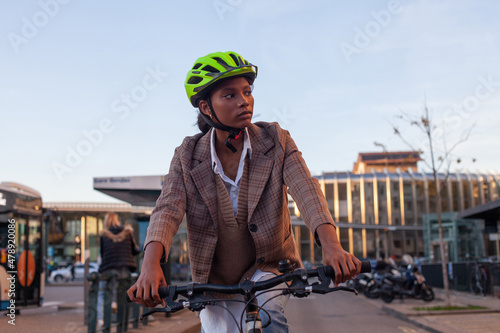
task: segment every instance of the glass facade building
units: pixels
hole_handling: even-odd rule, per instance
[[[68,264],[74,262],[84,262],[85,258],[85,250],[90,261],[97,262],[100,254],[100,234],[104,227],[104,218],[107,212],[115,212],[122,224],[128,223],[133,227],[135,238],[143,242],[152,209],[151,207],[140,207],[127,204],[83,203],[49,203],[44,203],[44,207],[47,211],[46,215],[48,232],[48,249],[47,258],[50,262],[52,259],[56,265],[57,263]]]
[[[403,172],[396,168],[383,172],[374,169],[372,173],[356,172],[342,172],[324,173],[316,177],[327,199],[329,210],[338,227],[338,236],[343,247],[357,257],[364,258],[409,254],[422,256],[425,252],[423,237],[423,219],[426,214],[436,213],[436,193],[433,173],[416,172],[410,167]],[[438,174],[441,185],[442,212],[459,212],[500,198],[500,178],[499,174],[471,173],[456,173],[447,175]],[[313,262],[320,262],[321,252],[312,242],[299,214],[292,219],[295,226],[296,238],[300,244],[302,259]]]

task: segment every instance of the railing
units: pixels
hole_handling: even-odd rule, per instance
[[[458,262],[447,266],[450,284],[450,289],[454,289],[458,291],[468,291],[476,293],[479,291],[475,288],[474,278],[475,268],[478,264],[485,272],[484,290],[483,294],[490,295],[494,295],[496,287],[500,286],[500,262]],[[428,284],[438,288],[443,288],[442,268],[440,263],[434,264],[422,264],[421,267],[422,272],[425,277]]]
[[[92,273],[86,278],[90,282],[89,295],[87,305],[87,317],[88,333],[102,332],[107,333],[111,332],[111,328],[116,328],[116,333],[127,332],[130,325],[132,329],[138,328],[140,315],[145,311],[141,306],[135,303],[127,303],[125,298],[126,292],[136,280],[139,274],[135,273],[130,274],[125,278],[119,278],[112,273]],[[98,300],[100,281],[105,281],[102,292],[104,293],[103,300],[103,309],[98,309]],[[98,326],[98,311],[103,311],[102,324]],[[112,313],[112,305],[115,298],[116,294],[116,314]],[[143,325],[147,325],[147,317],[142,322]],[[112,289],[115,286],[116,291]]]

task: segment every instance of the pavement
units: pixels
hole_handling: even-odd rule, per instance
[[[435,299],[431,302],[425,302],[419,299],[403,298],[405,299],[395,299],[390,303],[386,303],[379,299],[367,299],[373,306],[379,306],[381,310],[391,315],[404,320],[426,330],[433,333],[485,333],[500,332],[500,292],[496,292],[495,296],[480,296],[465,292],[450,290],[450,298],[452,306],[459,306],[466,307],[469,305],[485,307],[486,309],[466,310],[440,311],[416,310],[416,308],[424,308],[442,306],[447,306],[445,293],[443,289],[433,288],[435,295]]]
[[[488,308],[481,310],[461,310],[444,312],[432,311],[417,311],[415,307],[432,307],[446,304],[444,293],[443,289],[434,289],[436,297],[434,301],[428,303],[417,299],[396,299],[390,303],[385,303],[380,299],[365,299],[372,305],[391,315],[407,321],[432,333],[457,333],[500,332],[500,295],[483,297],[464,292],[450,291],[452,305],[464,306],[471,305],[482,306]],[[82,333],[87,332],[87,327],[84,323],[84,302],[70,300],[66,301],[57,301],[46,299],[42,307],[35,308],[21,309],[21,313],[16,315],[15,326],[8,324],[10,317],[0,316],[0,329],[1,333],[20,332],[27,332],[38,333],[55,332],[68,333],[73,332]],[[179,333],[200,333],[200,323],[195,314],[189,311],[181,311],[168,318],[163,313],[153,314],[154,319],[145,326],[140,322],[138,329],[133,329],[129,326],[128,331],[132,333],[158,333],[162,332]],[[48,286],[55,291],[58,286]],[[371,331],[376,331],[374,326]],[[116,333],[116,328],[111,330]]]

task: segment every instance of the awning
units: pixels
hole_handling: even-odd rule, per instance
[[[94,189],[110,196],[128,203],[134,206],[149,206],[154,207],[157,199],[159,197],[163,183],[163,176],[129,176],[127,177],[103,177],[93,178]]]
[[[478,206],[470,208],[459,213],[458,216],[459,218],[474,219],[483,219],[485,222],[485,233],[494,233],[498,232],[497,222],[500,220],[500,199]]]

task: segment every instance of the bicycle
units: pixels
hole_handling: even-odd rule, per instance
[[[240,333],[261,333],[263,329],[271,324],[271,317],[263,306],[273,298],[258,306],[257,297],[263,293],[271,291],[270,289],[285,282],[290,283],[287,287],[282,289],[282,295],[290,295],[300,298],[306,297],[312,293],[325,294],[341,290],[359,294],[355,289],[342,286],[331,288],[330,285],[335,276],[332,266],[320,266],[314,269],[293,268],[289,260],[281,260],[277,269],[282,274],[268,280],[258,282],[254,282],[247,279],[236,285],[224,285],[191,283],[184,286],[159,287],[159,294],[166,304],[164,308],[154,308],[141,316],[141,320],[150,315],[157,312],[173,313],[187,308],[192,311],[200,311],[208,305],[215,305],[221,301],[235,301],[216,299],[207,295],[207,291],[222,294],[240,294],[244,296],[245,307],[240,317],[239,322],[233,317]],[[371,271],[370,261],[362,261],[361,273],[366,273]],[[269,320],[263,327],[259,314],[261,310],[267,313]],[[243,317],[246,312],[246,328],[243,332]],[[316,277],[320,280],[310,283],[308,279]],[[130,302],[128,295],[126,300]],[[178,297],[184,297],[177,301]]]
[[[470,287],[471,291],[475,294],[480,294],[486,296],[487,292],[488,272],[484,264],[480,264],[477,260],[474,264],[473,270],[471,273],[471,280]]]

